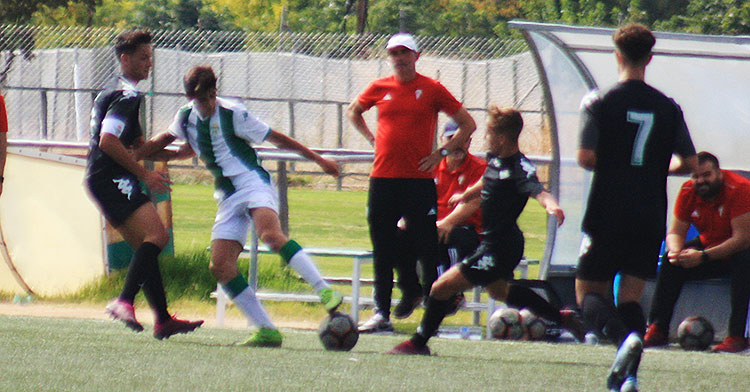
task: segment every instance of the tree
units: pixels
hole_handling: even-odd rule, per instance
[[[2,5],[0,8],[0,23],[5,24],[26,24],[30,22],[34,13],[42,6],[46,6],[50,8],[54,8],[66,4],[67,0],[3,0]]]
[[[656,23],[658,29],[706,34],[750,35],[750,4],[742,0],[690,0],[687,8],[687,12],[682,15],[674,15],[667,21]]]

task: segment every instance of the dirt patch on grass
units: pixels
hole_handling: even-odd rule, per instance
[[[105,320],[111,319],[104,311],[104,304],[82,304],[34,302],[23,304],[8,302],[0,302],[0,315],[19,316]],[[180,319],[197,320],[204,319],[204,327],[218,328],[217,320],[215,315],[200,309],[186,308],[178,305],[170,306],[170,312],[177,312]],[[316,329],[318,323],[313,320],[284,320],[283,318],[278,320],[274,319],[275,324],[281,328],[304,329]],[[228,312],[224,319],[224,324],[222,328],[237,329],[249,329],[248,323],[246,319]],[[145,306],[140,309],[136,309],[136,318],[145,325],[153,325],[154,320],[152,312]]]

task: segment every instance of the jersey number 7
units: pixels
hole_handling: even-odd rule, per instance
[[[651,112],[641,112],[629,110],[627,113],[627,122],[638,124],[638,129],[633,146],[633,149],[631,157],[631,165],[634,166],[639,167],[643,165],[645,150],[645,146],[653,128],[654,120],[654,114]]]

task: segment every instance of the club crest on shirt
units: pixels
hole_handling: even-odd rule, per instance
[[[417,89],[415,92],[416,99],[418,100],[421,96],[422,95],[422,91],[421,89]]]
[[[472,269],[483,270],[488,270],[493,267],[495,265],[493,255],[489,255],[485,254],[481,259],[476,262],[476,264],[471,266]]]
[[[724,206],[722,205],[718,207],[718,210],[719,216],[723,217],[724,210]]]
[[[699,211],[695,210],[691,213],[691,218],[692,218],[696,219],[700,217]]]
[[[216,137],[219,135],[220,129],[219,124],[215,123],[213,123],[210,126],[211,137]]]
[[[127,99],[136,97],[138,94],[136,90],[129,89],[125,89],[122,91],[123,97]]]
[[[510,170],[506,169],[505,169],[498,171],[498,177],[501,181],[510,177]]]
[[[458,178],[458,184],[461,185],[464,183],[465,177],[464,175],[460,175]]]
[[[535,166],[529,161],[523,159],[519,162],[522,168],[526,173],[528,178],[535,174],[536,170]]]

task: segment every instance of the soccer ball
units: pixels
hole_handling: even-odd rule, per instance
[[[525,339],[532,340],[540,340],[545,336],[547,327],[545,322],[528,308],[525,308],[520,311],[521,323],[523,328]]]
[[[678,327],[678,337],[680,346],[685,350],[698,351],[706,350],[713,341],[714,337],[714,330],[710,322],[701,316],[691,316],[682,321]]]
[[[319,327],[318,332],[321,342],[326,350],[337,351],[349,351],[355,346],[358,340],[359,334],[357,326],[349,315],[338,312],[334,312],[323,319]]]
[[[489,328],[494,338],[498,339],[515,340],[519,340],[524,337],[524,330],[521,321],[521,316],[518,310],[511,308],[503,308],[495,311],[490,317],[488,324],[489,324]]]

